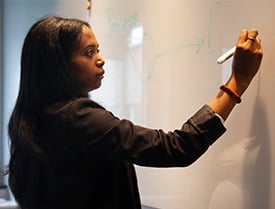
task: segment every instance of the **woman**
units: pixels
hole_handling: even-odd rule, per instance
[[[78,20],[51,16],[40,20],[31,27],[25,39],[22,51],[20,88],[16,104],[9,122],[9,134],[11,142],[11,156],[9,166],[9,184],[16,199],[22,209],[123,209],[140,209],[141,207],[135,172],[133,164],[157,167],[179,167],[188,166],[200,157],[225,131],[222,121],[226,119],[235,105],[242,100],[240,98],[259,69],[262,57],[262,50],[257,30],[241,31],[237,44],[237,48],[234,58],[231,77],[209,104],[205,105],[184,124],[181,129],[166,133],[161,130],[154,130],[138,126],[127,120],[122,120],[116,117],[101,106],[88,98],[88,92],[100,87],[104,72],[103,68],[104,60],[99,54],[99,45],[88,23]]]

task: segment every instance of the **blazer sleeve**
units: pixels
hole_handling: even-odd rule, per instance
[[[66,121],[66,132],[62,133],[66,136],[66,141],[72,143],[77,150],[93,160],[118,160],[127,161],[141,166],[162,167],[181,167],[190,165],[198,159],[208,148],[212,144],[224,133],[226,129],[220,119],[212,110],[209,106],[205,105],[184,123],[181,128],[172,131],[166,132],[161,129],[152,129],[133,124],[131,121],[115,117],[112,113],[97,105],[89,99],[80,99],[64,107],[60,110],[62,121]]]

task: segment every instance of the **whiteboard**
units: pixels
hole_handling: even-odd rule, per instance
[[[141,75],[143,96],[142,102],[146,117],[142,118],[141,123],[153,128],[161,128],[165,130],[172,130],[177,128],[201,106],[211,100],[218,90],[219,85],[225,82],[230,72],[231,60],[222,65],[215,64],[217,57],[234,45],[241,30],[255,28],[259,29],[265,54],[260,72],[244,95],[242,104],[236,107],[225,124],[228,130],[209,150],[206,154],[188,168],[177,168],[161,169],[137,167],[138,179],[143,204],[162,209],[233,209],[275,209],[275,203],[273,197],[275,193],[274,144],[275,129],[271,128],[275,124],[274,111],[274,96],[273,89],[275,77],[274,67],[275,29],[272,22],[275,18],[275,1],[251,0],[172,0],[168,1],[154,0],[139,1],[135,0],[121,1],[109,0],[94,1],[91,22],[94,30],[100,42],[105,59],[127,60],[130,54],[136,52],[134,47],[129,47],[132,37],[133,29],[142,27],[144,37],[137,37],[139,41],[139,56],[132,56],[132,60],[138,68]]]

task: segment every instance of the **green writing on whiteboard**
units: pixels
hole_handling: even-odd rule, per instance
[[[121,18],[122,19],[115,19],[112,14],[112,10],[108,10],[107,15],[107,19],[109,30],[109,35],[111,35],[115,33],[125,33],[131,31],[132,29],[141,25],[137,12],[129,16]]]

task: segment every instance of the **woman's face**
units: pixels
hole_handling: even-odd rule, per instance
[[[101,85],[101,81],[104,77],[104,71],[103,66],[105,62],[103,58],[99,54],[99,45],[94,34],[90,28],[84,25],[82,29],[82,33],[80,39],[80,43],[76,50],[73,53],[71,60],[71,66],[73,75],[77,80],[83,90],[83,93],[87,93],[92,90],[99,88]]]

